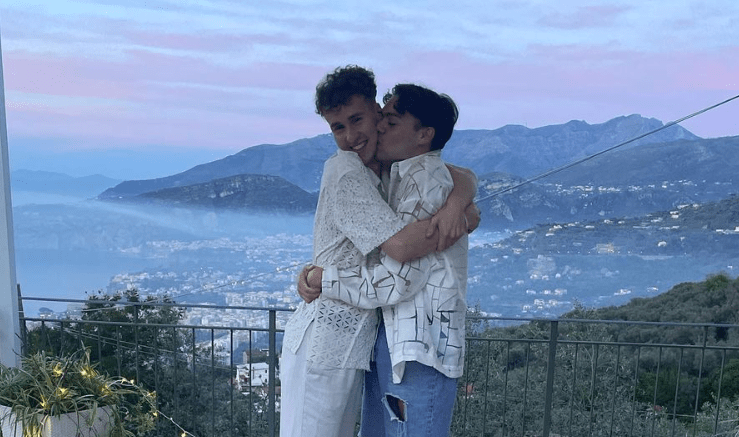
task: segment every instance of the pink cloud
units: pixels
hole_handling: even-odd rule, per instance
[[[325,129],[302,130],[321,121],[311,112],[310,91],[324,72],[322,68],[264,63],[235,69],[220,69],[193,59],[152,55],[145,52],[135,52],[128,63],[77,58],[43,57],[25,52],[10,52],[6,57],[5,67],[8,96],[9,127],[15,134],[30,135],[60,136],[91,145],[105,143],[201,145],[219,148],[245,147],[264,142],[288,142],[310,133],[322,133]],[[285,88],[290,88],[305,101],[302,106],[285,97]],[[270,91],[279,93],[270,98]]]
[[[270,62],[225,68],[194,56],[153,53],[145,50],[128,51],[121,60],[111,60],[43,55],[18,50],[4,53],[9,129],[15,134],[61,136],[81,145],[122,144],[166,144],[187,147],[238,149],[261,143],[281,143],[326,132],[323,122],[313,113],[311,98],[316,82],[337,65],[310,65]],[[381,93],[398,81],[420,82],[452,95],[460,105],[462,115],[458,128],[494,128],[507,124],[523,124],[534,127],[580,119],[596,124],[617,116],[635,113],[670,121],[739,92],[739,48],[731,47],[714,52],[650,54],[617,49],[613,47],[531,46],[525,55],[496,63],[453,52],[396,53],[375,67]],[[737,135],[737,109],[727,108],[729,115],[716,111],[690,122],[696,134],[704,136]],[[22,100],[21,93],[35,95],[36,99]],[[348,58],[346,63],[362,61]]]
[[[219,113],[206,110],[198,112],[171,113],[151,108],[146,111],[118,111],[99,106],[96,111],[89,108],[69,108],[64,112],[31,110],[20,108],[8,113],[8,131],[15,137],[31,137],[64,138],[76,148],[92,148],[122,146],[132,147],[147,144],[225,150],[237,150],[263,143],[283,143],[293,141],[301,137],[317,135],[326,132],[326,127],[316,114],[301,118],[289,119],[282,113]]]
[[[30,93],[113,99],[139,98],[145,100],[158,88],[166,93],[167,86],[181,84],[216,87],[310,90],[325,72],[323,68],[289,63],[263,62],[240,67],[230,67],[217,66],[193,57],[164,55],[141,51],[130,51],[127,61],[118,61],[83,58],[64,58],[15,51],[6,54],[6,86],[8,90]]]
[[[532,127],[565,122],[574,119],[584,119],[591,123],[599,123],[618,116],[636,113],[666,121],[672,121],[739,92],[739,48],[729,48],[713,53],[688,53],[648,54],[603,48],[550,47],[548,51],[534,46],[532,55],[497,63],[488,63],[457,53],[440,52],[419,54],[383,73],[398,81],[413,81],[423,83],[449,94],[459,102],[461,110],[460,128],[493,128],[508,124],[526,124]],[[720,135],[739,134],[736,122],[725,124]],[[714,116],[705,113],[704,119]]]

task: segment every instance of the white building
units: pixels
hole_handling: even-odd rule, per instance
[[[238,365],[236,368],[236,383],[239,391],[244,392],[249,391],[250,387],[263,387],[269,385],[269,367],[268,363],[261,362],[257,363]]]

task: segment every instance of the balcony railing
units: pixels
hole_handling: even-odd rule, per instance
[[[738,436],[739,427],[739,325],[658,323],[580,320],[513,320],[469,315],[465,374],[460,380],[452,427],[453,436]],[[278,434],[280,389],[278,372],[282,325],[290,313],[288,309],[164,303],[131,303],[96,301],[80,316],[57,319],[21,316],[24,353],[40,349],[60,354],[86,346],[104,369],[138,381],[158,393],[159,409],[195,436],[273,436]],[[153,435],[175,435],[174,427],[162,421]],[[91,301],[24,298],[84,305]],[[166,318],[183,318],[173,323]]]

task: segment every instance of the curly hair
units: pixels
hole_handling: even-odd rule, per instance
[[[325,112],[347,104],[353,95],[359,95],[363,96],[370,101],[375,102],[377,94],[377,88],[374,73],[368,69],[354,65],[348,65],[344,67],[339,67],[327,75],[317,84],[315,97],[316,113],[323,116]]]

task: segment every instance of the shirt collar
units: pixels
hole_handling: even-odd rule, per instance
[[[426,157],[441,157],[441,150],[435,150],[400,161],[399,161],[392,164],[392,168],[391,173],[397,171],[400,178],[403,178],[409,169],[417,162],[424,159]]]

